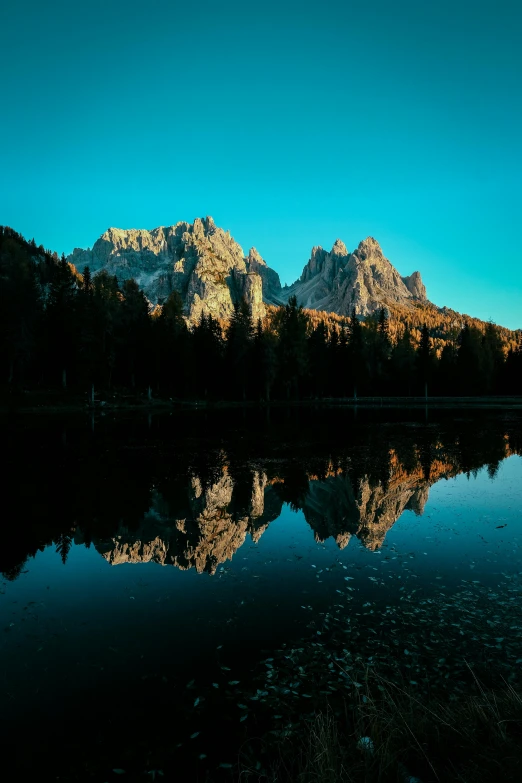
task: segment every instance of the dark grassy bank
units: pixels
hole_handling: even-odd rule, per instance
[[[490,781],[519,781],[522,764],[522,699],[520,691],[501,681],[498,689],[484,687],[477,679],[468,696],[455,700],[422,699],[410,685],[396,683],[368,672],[345,705],[344,715],[337,716],[327,703],[307,723],[299,735],[265,743],[265,765],[262,772],[246,761],[241,762],[240,780],[273,783],[376,783],[380,782],[427,783],[434,781],[453,783],[486,783]]]

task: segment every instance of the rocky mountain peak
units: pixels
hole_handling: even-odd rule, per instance
[[[229,318],[235,302],[244,297],[248,303],[254,320],[264,316],[263,292],[264,280],[257,270],[262,268],[268,287],[279,286],[278,274],[269,269],[256,251],[249,259],[245,258],[242,248],[232,237],[229,232],[217,227],[211,216],[195,219],[193,223],[181,222],[167,227],[161,226],[151,230],[109,228],[97,241],[91,250],[75,249],[68,259],[81,271],[87,265],[94,274],[102,269],[121,280],[134,278],[152,303],[160,304],[176,289],[183,298],[186,315],[191,322],[197,322],[205,312],[216,318]]]
[[[345,244],[340,239],[336,239],[334,244],[332,248],[331,255],[348,256],[348,251]]]
[[[294,295],[304,307],[338,313],[340,315],[350,315],[354,307],[358,314],[366,316],[385,306],[395,303],[411,306],[414,299],[426,300],[426,292],[418,271],[403,279],[385,256],[377,240],[371,236],[361,241],[353,253],[349,252],[341,240],[336,240],[330,253],[319,247],[313,247],[310,259],[306,265],[299,280],[283,292],[286,299]]]
[[[415,270],[410,276],[402,277],[402,279],[408,290],[409,290],[413,297],[421,301],[426,301],[427,299],[426,289],[421,277],[421,273]]]
[[[75,249],[68,259],[81,272],[86,265],[95,273],[103,269],[121,281],[134,277],[152,304],[161,304],[174,289],[181,293],[187,318],[193,323],[198,321],[203,313],[222,319],[229,318],[235,302],[243,297],[249,303],[253,319],[263,318],[265,311],[264,304],[281,305],[294,294],[302,306],[349,316],[355,306],[357,314],[366,315],[395,302],[411,307],[414,300],[426,301],[426,291],[418,272],[402,277],[386,257],[376,239],[370,236],[360,242],[352,254],[341,239],[336,239],[330,252],[320,246],[314,246],[300,278],[292,286],[281,288],[279,276],[265,261],[255,247],[251,247],[247,256],[229,232],[218,227],[211,216],[196,218],[193,223],[182,222],[149,230],[108,228],[90,250]]]
[[[252,263],[253,262],[266,266],[266,263],[255,247],[251,247],[248,255],[247,260]]]

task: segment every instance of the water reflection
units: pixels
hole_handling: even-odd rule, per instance
[[[92,546],[111,564],[152,562],[214,575],[219,565],[231,559],[248,538],[257,543],[270,524],[280,516],[284,504],[301,511],[317,542],[332,538],[342,550],[354,535],[371,551],[381,547],[389,530],[406,509],[422,516],[431,486],[440,480],[476,471],[486,464],[493,479],[501,460],[520,451],[517,423],[497,419],[477,427],[474,421],[450,427],[441,423],[427,427],[385,426],[379,422],[350,430],[350,438],[339,444],[339,432],[324,433],[329,446],[293,443],[274,452],[272,444],[245,445],[242,435],[217,448],[212,440],[204,445],[188,441],[185,433],[167,453],[153,444],[125,439],[115,455],[116,442],[112,433],[97,443],[94,455],[81,438],[75,450],[49,465],[28,466],[21,475],[13,470],[12,479],[28,509],[28,521],[7,533],[0,560],[0,571],[11,581],[23,571],[28,558],[53,543],[64,565],[73,544]]]

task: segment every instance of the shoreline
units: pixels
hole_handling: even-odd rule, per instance
[[[34,400],[19,398],[16,402],[12,400],[0,400],[0,414],[25,413],[37,414],[68,413],[102,413],[135,412],[158,413],[193,410],[211,411],[229,409],[258,409],[263,410],[279,408],[310,408],[379,409],[457,409],[522,410],[522,396],[466,397],[390,397],[328,398],[313,400],[278,400],[269,402],[247,401],[166,400],[162,399],[142,400],[137,399],[112,401],[104,400],[89,404],[77,397],[59,400],[53,395],[49,395],[46,401],[38,403]]]

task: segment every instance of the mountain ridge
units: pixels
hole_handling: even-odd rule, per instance
[[[108,228],[90,249],[75,248],[66,259],[80,271],[87,265],[93,274],[103,269],[122,280],[133,277],[153,305],[162,304],[174,289],[180,293],[188,321],[197,322],[203,313],[218,318],[230,318],[235,302],[245,298],[255,321],[265,315],[265,305],[285,305],[292,295],[306,308],[350,316],[354,308],[359,316],[368,316],[382,307],[395,304],[410,307],[414,301],[428,301],[419,271],[403,277],[385,256],[378,242],[372,236],[364,239],[352,253],[341,239],[337,239],[330,252],[318,245],[314,247],[299,279],[289,286],[281,286],[279,274],[270,267],[253,246],[246,254],[230,233],[217,226],[211,216],[195,219],[192,224],[184,221],[168,226],[159,226],[151,230]]]

